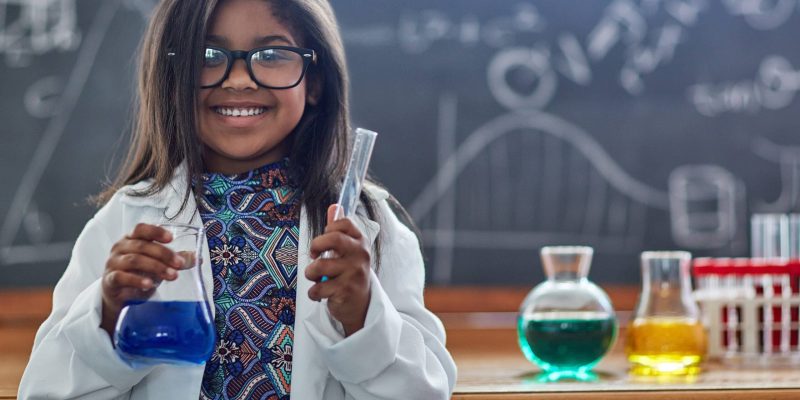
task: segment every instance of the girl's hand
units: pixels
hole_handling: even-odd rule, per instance
[[[162,280],[173,280],[177,278],[176,270],[181,268],[184,264],[184,260],[166,247],[158,243],[169,243],[172,239],[172,235],[166,230],[157,226],[140,223],[136,226],[131,234],[127,235],[112,246],[111,253],[107,261],[102,281],[102,289],[103,309],[101,327],[112,335],[119,313],[126,303],[132,300],[145,299],[154,293],[156,285]]]
[[[312,259],[316,259],[306,269],[305,274],[308,279],[316,282],[307,293],[312,300],[319,301],[324,298],[328,299],[328,308],[332,316],[343,324],[346,337],[363,327],[370,299],[370,256],[363,236],[350,219],[344,218],[333,222],[337,204],[328,208],[328,223],[324,233],[313,240],[310,247]],[[331,249],[336,256],[330,259],[319,258],[322,253]],[[328,276],[328,281],[321,282],[322,276]]]

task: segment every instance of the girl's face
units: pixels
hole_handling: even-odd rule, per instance
[[[204,161],[206,170],[231,174],[243,172],[281,159],[288,154],[288,137],[300,120],[306,104],[306,78],[298,85],[289,89],[268,89],[258,86],[249,75],[245,60],[237,59],[231,67],[229,75],[219,86],[199,90],[198,112],[199,135],[204,147]],[[249,51],[254,48],[271,45],[301,47],[288,26],[274,15],[270,3],[264,0],[224,0],[218,5],[211,19],[205,45],[228,49]]]

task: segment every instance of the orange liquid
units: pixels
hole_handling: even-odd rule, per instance
[[[626,350],[629,360],[632,364],[632,373],[639,375],[655,376],[664,375],[686,375],[697,374],[700,370],[699,365],[707,351],[707,335],[702,323],[692,319],[676,317],[658,317],[654,318],[638,318],[630,324],[627,330]]]

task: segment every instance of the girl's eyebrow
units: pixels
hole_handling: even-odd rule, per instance
[[[269,35],[256,39],[254,42],[255,45],[267,44],[278,41],[284,42],[288,45],[293,45],[293,43],[286,37],[282,35]]]
[[[205,38],[207,42],[212,42],[218,44],[226,45],[227,44],[227,40],[225,37],[216,35],[208,34],[210,35],[206,35],[206,38]]]

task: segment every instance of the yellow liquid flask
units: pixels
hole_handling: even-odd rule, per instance
[[[643,286],[633,320],[627,328],[626,343],[626,352],[631,365],[631,372],[635,375],[649,376],[694,375],[700,372],[700,364],[704,357],[707,349],[707,336],[705,328],[701,322],[699,310],[691,295],[691,282],[689,276],[691,256],[688,252],[644,252],[641,257]]]

